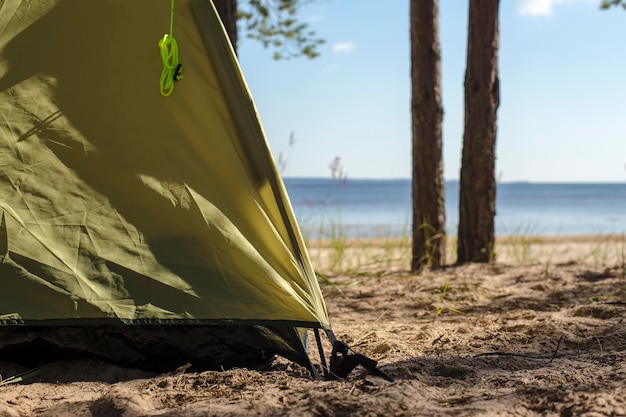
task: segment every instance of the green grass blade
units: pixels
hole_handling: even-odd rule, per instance
[[[21,373],[0,381],[0,386],[16,383],[20,383],[41,373],[46,369],[46,366],[42,366],[37,368]]]

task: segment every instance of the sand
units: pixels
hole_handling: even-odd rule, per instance
[[[304,368],[279,358],[263,369],[239,369],[193,373],[182,370],[169,374],[154,374],[115,366],[92,360],[65,361],[49,364],[44,372],[22,383],[0,386],[0,416],[457,416],[626,416],[626,275],[622,237],[518,238],[499,242],[499,258],[495,264],[456,266],[415,275],[405,271],[409,250],[404,242],[373,242],[367,245],[312,244],[312,256],[324,278],[323,289],[335,333],[357,351],[379,361],[380,368],[396,380],[392,383],[358,368],[345,380],[312,380]],[[5,378],[27,369],[0,361],[0,374]]]

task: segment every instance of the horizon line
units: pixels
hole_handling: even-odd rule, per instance
[[[344,181],[348,182],[353,181],[410,181],[413,179],[409,177],[350,177],[343,179],[333,178],[329,176],[295,176],[293,175],[285,176],[280,175],[283,180],[319,180],[340,181]],[[496,181],[496,184],[626,184],[626,180],[621,181],[599,180],[516,180],[508,180],[504,181]],[[460,182],[460,180],[455,178],[443,180],[447,183],[452,182]]]

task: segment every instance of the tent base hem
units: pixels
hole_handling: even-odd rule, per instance
[[[26,366],[35,366],[58,360],[76,358],[93,358],[113,363],[117,365],[157,372],[169,372],[187,364],[195,371],[227,369],[237,367],[266,367],[276,354],[313,370],[310,360],[295,328],[278,326],[178,325],[151,325],[41,326],[0,326],[0,360],[10,361]],[[302,349],[293,349],[298,345]]]

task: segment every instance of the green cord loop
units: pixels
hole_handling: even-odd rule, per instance
[[[162,96],[166,97],[172,94],[174,87],[174,82],[184,77],[180,74],[182,66],[178,61],[178,46],[176,41],[173,36],[174,4],[174,0],[171,0],[170,33],[164,35],[162,39],[158,42],[161,57],[163,64],[163,68],[160,79],[160,91]]]

